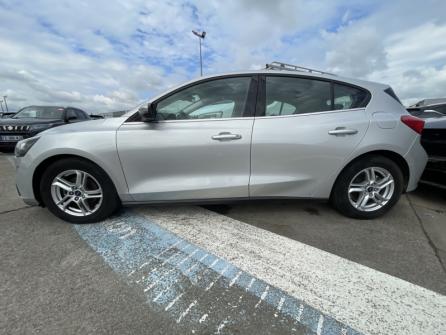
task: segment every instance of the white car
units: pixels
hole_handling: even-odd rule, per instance
[[[184,202],[202,203],[265,198],[308,198],[329,199],[342,214],[357,218],[375,218],[389,210],[398,200],[402,192],[414,190],[427,161],[427,156],[419,141],[424,121],[409,115],[389,86],[352,79],[281,64],[272,64],[268,69],[211,76],[194,80],[160,95],[122,117],[68,125],[52,129],[18,143],[16,147],[18,192],[26,203],[43,205],[62,219],[72,222],[93,222],[106,218],[121,204]]]

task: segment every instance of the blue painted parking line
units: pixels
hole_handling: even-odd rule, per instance
[[[148,305],[165,312],[178,324],[185,322],[193,325],[198,330],[202,326],[214,328],[215,332],[220,332],[230,325],[246,322],[248,316],[267,307],[274,310],[271,316],[272,320],[292,319],[296,326],[307,328],[307,333],[322,335],[349,335],[361,333],[310,306],[303,301],[297,299],[240,269],[229,262],[187,241],[132,211],[128,211],[117,217],[95,225],[73,225],[76,231],[105,261],[117,273],[130,285],[138,287],[145,296]],[[215,315],[216,305],[224,300],[226,305],[224,310],[229,315]],[[229,298],[218,295],[230,295],[232,291],[237,293],[237,299],[223,300]],[[256,302],[248,306],[246,300],[254,298]],[[206,299],[207,295],[213,295],[211,304]]]

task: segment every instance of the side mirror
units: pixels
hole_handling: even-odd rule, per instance
[[[155,106],[151,103],[149,103],[147,107],[144,106],[139,108],[138,112],[143,122],[152,122],[156,120],[156,111]]]
[[[66,123],[69,123],[71,121],[77,120],[77,118],[73,116],[71,117],[67,117],[65,120]]]

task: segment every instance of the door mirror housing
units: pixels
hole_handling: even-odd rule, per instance
[[[156,121],[156,110],[155,106],[151,103],[149,103],[147,107],[144,106],[139,109],[138,112],[143,122],[151,122]]]
[[[68,116],[65,120],[66,123],[71,123],[69,122],[73,121],[77,120],[77,118],[73,116],[69,117]]]

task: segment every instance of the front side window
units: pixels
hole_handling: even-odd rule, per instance
[[[285,77],[280,77],[268,76],[266,79],[266,101],[265,116],[272,116],[287,115],[320,112],[331,110],[331,93],[330,82],[305,78]]]
[[[361,89],[349,86],[334,83],[334,110],[351,109],[356,108],[360,108],[365,107],[368,101],[368,93]]]
[[[198,119],[210,119],[242,117],[246,106],[251,77],[236,77],[234,78],[226,78],[213,80],[200,83],[177,92],[158,102],[156,106],[158,120],[175,120]]]

